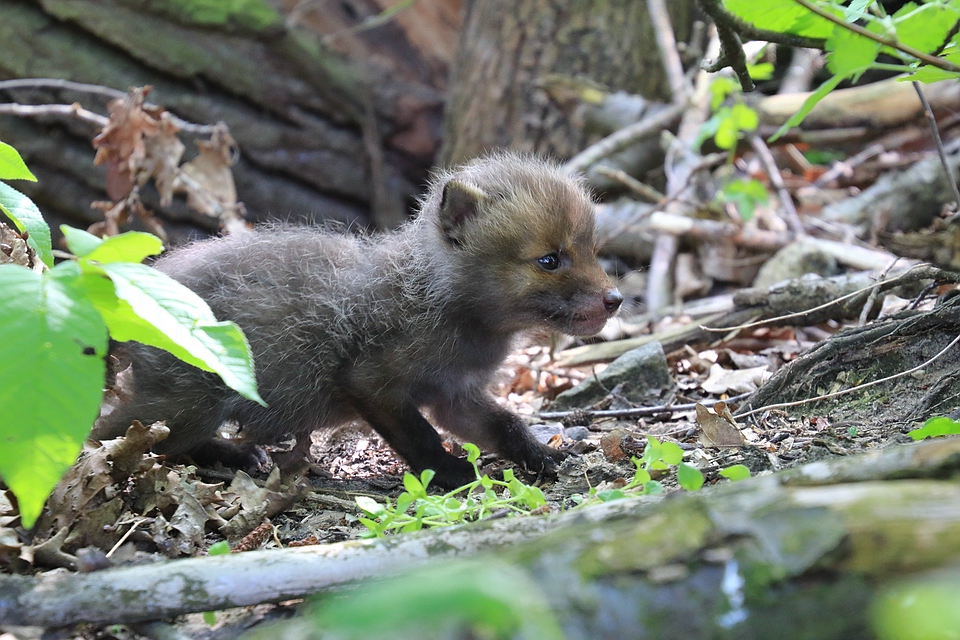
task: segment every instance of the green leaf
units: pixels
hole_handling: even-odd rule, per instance
[[[834,74],[846,77],[861,72],[874,63],[880,51],[881,44],[846,29],[836,29],[826,42],[826,48],[829,53],[827,57],[827,68]]]
[[[716,198],[719,202],[732,203],[736,206],[741,218],[745,221],[752,219],[756,206],[766,203],[769,195],[765,186],[759,181],[755,179],[748,180],[733,180],[727,183],[717,194]]]
[[[5,143],[0,142],[0,180],[4,180],[21,179],[36,182],[37,178],[30,172],[22,158],[15,148]]]
[[[205,624],[212,627],[216,624],[216,613],[212,611],[205,611],[202,616]]]
[[[955,24],[960,17],[960,8],[932,2],[918,6],[905,5],[892,16],[896,32],[896,37],[899,42],[919,50],[925,53],[930,53],[936,50],[943,44]]]
[[[368,496],[356,496],[355,501],[358,507],[365,512],[375,517],[382,516],[385,512],[385,507]]]
[[[698,469],[686,463],[680,463],[677,472],[678,482],[682,488],[688,491],[697,491],[704,485],[704,478],[702,472]]]
[[[869,17],[866,13],[866,10],[874,0],[852,0],[844,9],[844,19],[848,22],[854,22],[861,19]]]
[[[408,493],[417,498],[427,496],[423,485],[411,472],[405,472],[403,479],[403,485]]]
[[[161,240],[152,234],[139,232],[128,232],[115,236],[102,239],[87,232],[62,224],[60,228],[69,249],[77,257],[100,263],[125,262],[139,263],[148,256],[157,255],[163,251],[163,245]]]
[[[960,434],[960,422],[958,422],[946,417],[934,417],[929,419],[920,427],[911,431],[907,434],[915,441],[924,439],[928,437],[936,437],[946,435],[955,435]]]
[[[68,225],[61,225],[60,228],[66,242],[69,251],[75,256],[79,258],[85,257],[102,244],[104,240],[86,231],[74,228]]]
[[[561,640],[564,636],[555,615],[537,584],[522,570],[495,559],[481,561],[464,561],[435,565],[402,576],[364,584],[348,593],[325,598],[310,614],[316,627],[336,638],[435,637],[440,629],[458,629],[461,636],[491,638],[535,638],[539,640]]]
[[[13,223],[20,232],[28,232],[28,244],[35,250],[42,261],[49,267],[53,267],[53,260],[50,230],[36,205],[27,197],[15,189],[0,181],[0,209]]]
[[[471,464],[476,463],[480,456],[480,449],[475,445],[471,443],[463,443],[462,447],[467,454],[467,459]]]
[[[229,554],[231,552],[229,544],[227,541],[220,541],[210,546],[208,550],[208,555],[213,556]]]
[[[127,321],[117,328],[123,330],[123,336],[113,335],[116,340],[135,340],[165,349],[187,362],[208,371],[216,372],[227,385],[248,399],[266,405],[257,392],[253,362],[246,340],[238,326],[231,322],[217,322],[210,309],[200,297],[165,274],[142,264],[120,262],[103,264],[100,268],[112,281],[117,298],[124,301],[140,319],[167,337],[158,344],[147,341],[156,337],[156,331],[147,330],[141,335],[135,330],[144,327],[143,323]],[[125,307],[118,305],[112,318],[106,320],[123,320],[116,315],[124,313]]]
[[[709,90],[711,94],[711,110],[716,111],[730,93],[739,90],[739,83],[731,77],[725,76],[718,76],[713,80],[709,86]]]
[[[761,81],[770,79],[773,75],[775,68],[773,64],[765,62],[764,63],[752,64],[747,64],[747,69],[749,74],[752,79]]]
[[[595,496],[603,502],[608,502],[625,498],[626,494],[622,490],[618,489],[612,489],[610,490],[599,491]]]
[[[431,469],[426,469],[421,472],[420,480],[425,492],[428,487],[430,483],[435,476],[435,471]]]
[[[162,241],[152,234],[139,232],[127,232],[122,234],[106,238],[101,245],[87,255],[85,259],[103,264],[117,262],[141,263],[146,257],[160,254],[164,250]]]
[[[761,2],[754,0],[724,0],[723,4],[728,10],[759,28],[816,38],[825,38],[832,32],[834,25],[825,19],[809,11],[792,0],[765,0]]]
[[[749,478],[751,475],[750,471],[745,465],[737,464],[726,468],[719,471],[719,475],[733,481],[737,481]]]
[[[677,465],[682,461],[683,455],[683,450],[676,443],[670,442],[664,442],[661,446],[661,455],[664,462],[670,465]]]
[[[4,298],[0,308],[0,432],[0,475],[17,497],[24,527],[31,528],[41,512],[44,502],[63,474],[75,460],[85,438],[98,414],[104,380],[107,331],[99,314],[78,289],[73,274],[52,270],[41,275],[16,265],[2,265],[0,269],[0,288]]]
[[[792,128],[800,124],[805,117],[812,111],[816,104],[834,89],[845,77],[836,75],[826,81],[814,92],[805,100],[799,111],[780,127],[769,142],[773,142]]]

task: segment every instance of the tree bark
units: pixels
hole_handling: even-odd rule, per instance
[[[468,0],[450,90],[441,163],[458,163],[490,149],[506,148],[568,158],[588,144],[587,133],[558,105],[551,102],[544,85],[559,76],[595,82],[612,90],[669,100],[669,89],[644,1],[616,0],[604,3],[581,0],[559,3],[542,0]],[[678,40],[687,39],[694,14],[693,3],[687,0],[673,0],[669,5]]]
[[[640,498],[605,503],[544,518],[497,520],[373,541],[183,560],[83,574],[34,577],[0,576],[0,625],[55,626],[81,621],[126,622],[298,597],[324,588],[352,585],[357,578],[382,577],[428,563],[415,574],[398,577],[374,598],[362,589],[333,600],[332,606],[368,607],[370,619],[383,618],[394,637],[464,637],[448,624],[445,635],[404,634],[403,622],[388,619],[411,590],[431,587],[433,576],[459,572],[466,585],[477,572],[504,572],[519,579],[516,597],[538,596],[568,638],[682,638],[715,637],[782,638],[787,628],[791,637],[841,638],[869,637],[866,604],[887,585],[912,573],[943,567],[960,557],[960,489],[949,479],[957,466],[960,438],[914,444],[847,459],[819,462],[786,472],[663,500]],[[425,607],[417,628],[428,629],[430,612],[448,615],[457,611]],[[272,626],[256,637],[299,637]],[[456,559],[476,554],[479,561]],[[507,549],[526,536],[527,543]]]
[[[281,13],[267,2],[223,3],[223,13],[188,14],[188,7],[137,0],[0,0],[0,35],[5,43],[0,78],[50,77],[125,89],[131,86],[154,85],[149,99],[189,121],[206,125],[225,120],[241,151],[234,173],[239,199],[245,203],[250,219],[336,220],[392,226],[401,221],[424,182],[439,145],[443,92],[451,45],[457,26],[456,4],[441,0],[422,0],[401,17],[371,29],[351,31],[382,10],[375,0],[350,0],[326,5],[321,12]],[[104,199],[105,171],[92,165],[91,128],[80,123],[48,119],[41,121],[0,116],[0,138],[18,148],[40,181],[24,188],[54,224],[67,222],[81,227],[101,218],[88,208],[91,201]],[[0,94],[0,102],[31,104],[79,102],[104,114],[105,98],[63,90],[15,89]],[[191,213],[182,201],[162,213],[171,222],[174,237],[216,224]]]

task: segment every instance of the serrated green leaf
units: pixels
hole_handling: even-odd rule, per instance
[[[3,182],[0,182],[0,209],[13,223],[20,232],[27,231],[28,235],[27,242],[37,253],[41,260],[49,267],[53,266],[52,244],[49,226],[44,220],[38,208],[28,197]]]
[[[41,275],[16,265],[2,265],[0,269],[0,290],[5,298],[0,308],[0,427],[0,475],[17,497],[24,527],[31,528],[41,512],[44,502],[62,475],[74,461],[98,414],[104,380],[107,339],[106,327],[96,310],[77,289],[74,274],[51,270]]]
[[[719,471],[719,475],[733,481],[737,481],[749,478],[751,475],[750,471],[745,465],[737,464],[726,468]]]
[[[102,264],[120,262],[141,263],[146,257],[160,254],[163,250],[163,243],[159,238],[149,233],[135,232],[127,232],[116,236],[105,238],[101,244],[84,256],[88,260]]]
[[[800,124],[805,117],[812,111],[816,104],[834,89],[845,77],[836,75],[826,81],[814,92],[805,100],[799,111],[786,121],[768,141],[773,142],[792,128]]]
[[[943,44],[955,24],[960,17],[960,8],[938,3],[928,3],[918,7],[905,5],[892,16],[897,40],[901,43],[927,53],[935,51]]]
[[[866,9],[872,4],[874,0],[852,0],[844,9],[844,19],[848,22],[854,22],[867,16]]]
[[[21,179],[36,182],[37,179],[28,168],[17,150],[13,147],[0,141],[0,180],[4,180]]]
[[[191,364],[203,362],[203,369],[217,373],[225,383],[246,398],[265,405],[257,392],[254,367],[247,342],[238,326],[231,322],[217,322],[212,312],[203,300],[193,292],[165,274],[141,264],[119,262],[104,264],[98,268],[112,280],[117,297],[126,302],[137,316],[167,336],[166,345],[175,344],[177,348],[168,350]],[[143,327],[143,323],[127,322],[124,328],[129,330]],[[156,332],[147,331],[146,339],[156,337]],[[127,338],[150,344],[138,337]]]
[[[792,0],[765,0],[761,3],[754,0],[723,0],[726,9],[759,28],[815,38],[826,38],[832,31],[835,25],[824,18],[813,13]],[[841,15],[840,11],[833,10],[837,15]]]
[[[61,225],[60,228],[66,242],[68,250],[75,256],[79,258],[85,257],[102,244],[104,240],[86,231],[75,228],[68,225]]]
[[[827,39],[826,48],[829,53],[827,57],[827,68],[834,74],[846,77],[861,72],[874,63],[880,51],[881,44],[846,29],[838,29]]]

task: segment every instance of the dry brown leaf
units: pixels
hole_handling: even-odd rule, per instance
[[[132,88],[126,96],[111,101],[107,106],[110,113],[109,121],[100,134],[93,139],[93,147],[98,150],[93,164],[107,166],[107,195],[115,202],[126,198],[136,183],[136,177],[146,156],[145,137],[154,136],[158,133],[160,110],[145,110],[144,102],[152,87]]]
[[[225,227],[234,227],[238,222],[242,224],[242,205],[237,202],[235,185],[230,168],[234,162],[236,145],[225,124],[221,122],[216,125],[210,141],[196,141],[200,152],[197,157],[181,166],[179,173],[174,182],[174,191],[187,193],[187,205],[203,214],[220,220]]]
[[[178,129],[167,111],[161,114],[157,135],[144,139],[146,154],[142,164],[144,170],[138,180],[138,184],[143,185],[149,177],[153,177],[160,197],[161,206],[165,207],[171,204],[174,191],[175,180],[180,171],[179,163],[186,148],[177,136]]]
[[[696,403],[696,421],[701,430],[699,440],[704,447],[716,448],[737,447],[742,446],[745,441],[738,428],[724,417],[712,412],[702,404]]]

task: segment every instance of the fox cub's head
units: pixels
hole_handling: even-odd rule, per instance
[[[596,260],[594,204],[580,182],[567,176],[559,167],[533,157],[499,153],[476,160],[443,177],[424,205],[424,211],[435,210],[437,227],[450,258],[459,270],[458,279],[492,310],[505,330],[541,327],[574,335],[591,335],[598,332],[617,311],[623,299]]]

